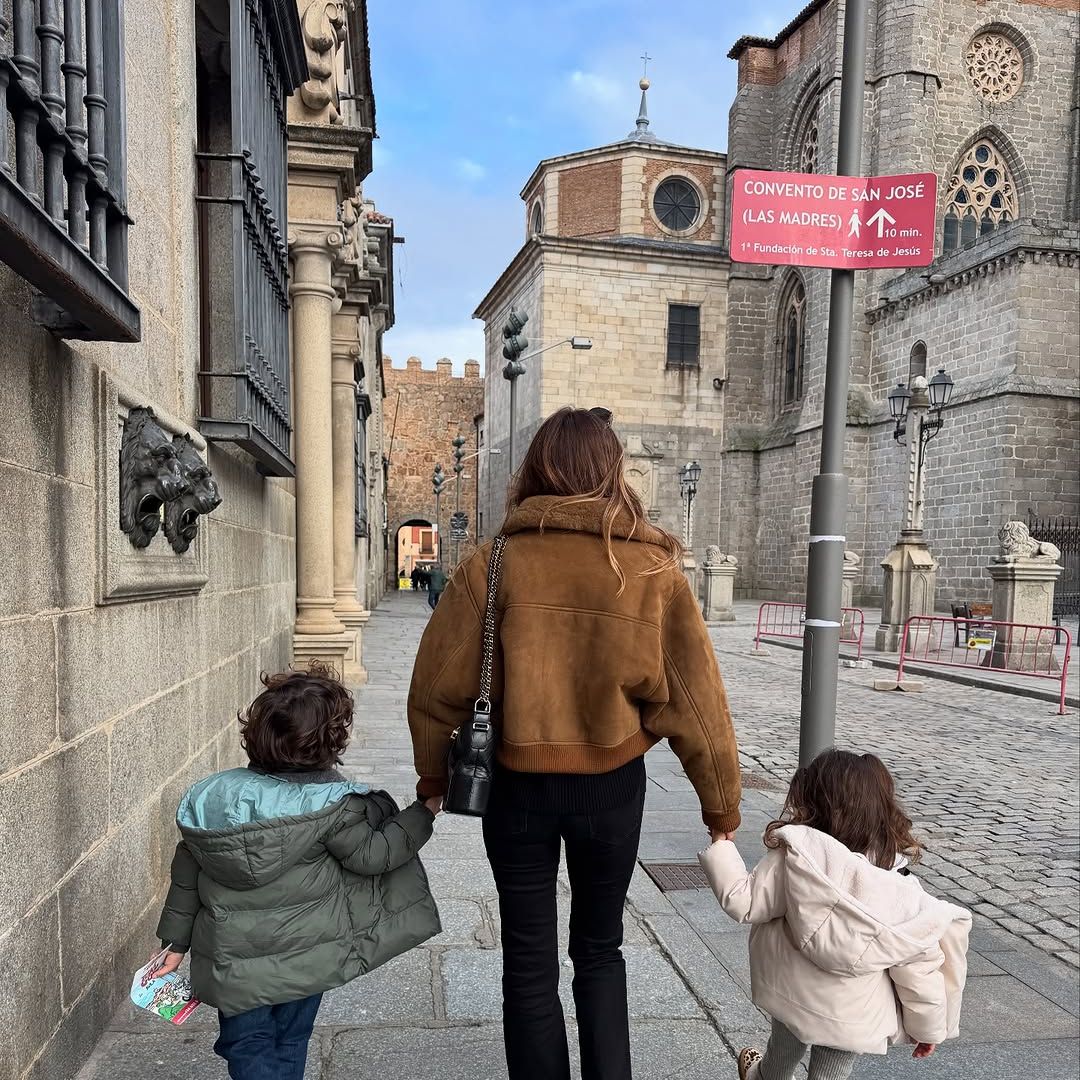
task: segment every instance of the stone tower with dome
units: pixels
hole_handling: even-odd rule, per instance
[[[639,114],[632,131],[612,144],[542,160],[523,187],[523,245],[475,311],[486,330],[485,420],[487,444],[504,452],[484,460],[481,488],[486,522],[499,522],[508,479],[509,385],[502,375],[502,326],[512,305],[530,316],[525,332],[530,343],[517,393],[516,440],[523,449],[543,418],[563,405],[608,407],[628,452],[628,478],[641,495],[651,518],[682,536],[686,525],[678,471],[690,459],[703,466],[692,516],[693,547],[700,562],[718,527],[726,298],[729,261],[724,245],[726,157],[721,152],[680,146],[663,140],[652,130],[648,114],[648,81],[642,78]],[[577,334],[593,339],[591,351],[578,351],[557,343]]]

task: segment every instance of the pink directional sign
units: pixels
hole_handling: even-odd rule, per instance
[[[936,212],[936,175],[931,173],[875,177],[848,177],[746,170],[736,170],[733,176],[730,255],[733,261],[853,269],[925,266],[933,261]]]

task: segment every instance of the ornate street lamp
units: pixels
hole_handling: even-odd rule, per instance
[[[922,417],[919,426],[919,466],[922,466],[922,449],[943,427],[942,412],[950,403],[954,386],[952,378],[941,367],[928,383],[921,376],[914,379],[911,390],[901,382],[889,392],[888,399],[890,413],[895,422],[894,440],[902,445],[906,445],[908,414],[912,405],[913,394],[917,396],[915,402],[916,407],[928,408],[931,415]]]
[[[692,461],[683,465],[680,470],[680,484],[683,500],[686,504],[685,539],[685,546],[689,551],[692,541],[692,506],[697,490],[697,486],[701,476],[702,469],[698,461]]]

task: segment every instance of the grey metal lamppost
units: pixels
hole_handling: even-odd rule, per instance
[[[442,468],[441,464],[437,464],[432,476],[432,483],[435,500],[435,521],[436,561],[441,567],[442,561],[442,536],[440,512],[441,508],[441,497],[447,481],[447,477]]]
[[[503,356],[508,361],[503,370],[503,376],[510,384],[509,423],[509,472],[513,475],[517,462],[515,450],[516,440],[516,386],[518,378],[525,373],[524,361],[564,344],[570,344],[574,350],[588,350],[592,348],[592,339],[579,336],[573,336],[560,340],[524,356],[529,343],[522,331],[528,320],[528,315],[512,307],[502,330],[504,339]]]
[[[693,541],[692,528],[692,505],[697,492],[697,486],[701,476],[702,468],[696,460],[684,464],[680,470],[680,484],[683,500],[686,505],[686,516],[684,526],[684,544],[687,550],[691,550]]]
[[[451,536],[453,544],[453,566],[457,567],[459,560],[460,542],[458,538],[459,530],[455,524],[460,520],[462,475],[464,470],[463,460],[465,456],[465,449],[466,439],[460,434],[453,439],[453,454],[455,462],[453,469],[455,476],[455,508],[454,521],[451,527]]]

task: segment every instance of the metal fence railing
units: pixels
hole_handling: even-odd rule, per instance
[[[761,637],[802,639],[804,635],[805,605],[800,603],[774,602],[764,602],[759,607],[755,637],[755,648],[760,647]],[[841,644],[856,645],[857,657],[861,660],[865,623],[864,615],[861,609],[844,607],[841,616]]]
[[[913,663],[925,666],[977,669],[982,674],[991,673],[1051,680],[1059,683],[1059,714],[1064,714],[1067,681],[1072,641],[1069,631],[1063,627],[1016,623],[990,619],[966,620],[935,616],[914,616],[905,623],[901,641],[896,683],[902,683],[906,664]],[[1063,647],[1056,644],[1063,637]]]

